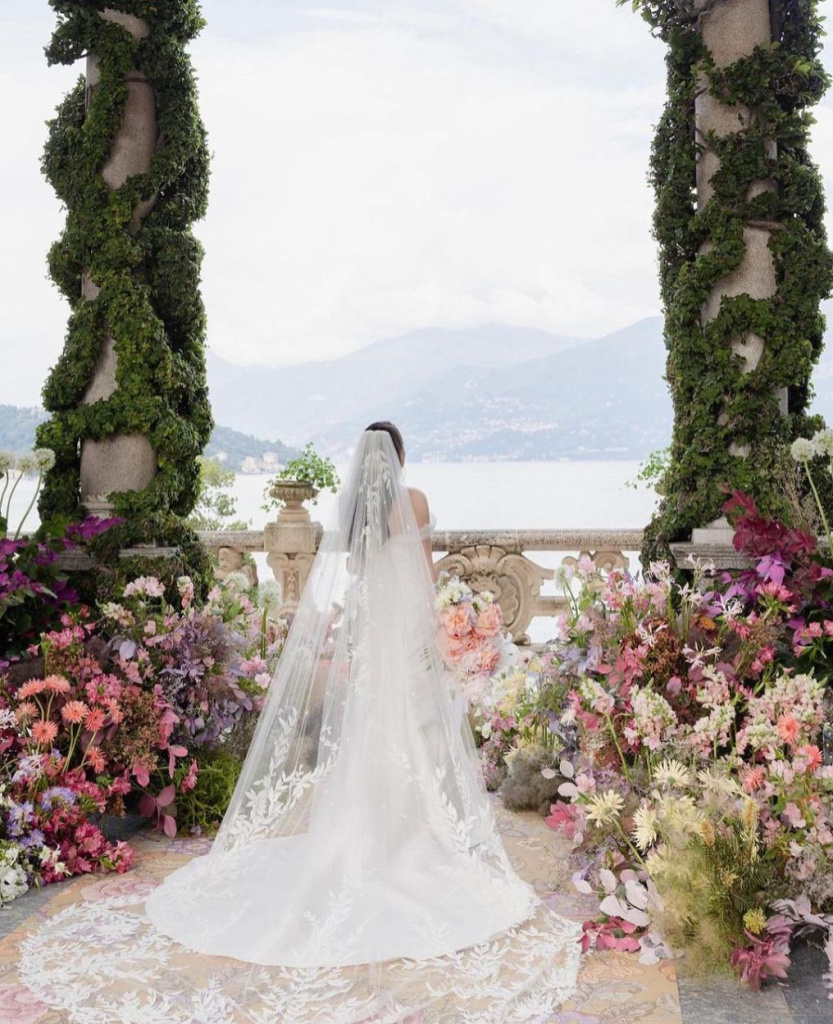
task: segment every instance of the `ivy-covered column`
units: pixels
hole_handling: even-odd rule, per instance
[[[65,346],[43,389],[44,406],[53,415],[38,431],[38,444],[54,449],[57,463],[45,482],[39,505],[42,519],[77,516],[86,510],[124,517],[124,524],[100,538],[100,558],[112,561],[118,550],[157,546],[174,549],[169,572],[205,572],[206,560],[195,535],[181,521],[195,505],[198,491],[198,456],[207,442],[213,425],[208,402],[204,351],[205,317],[198,284],[202,251],[190,227],[206,210],[209,163],[205,134],[198,112],[196,82],[185,47],[204,25],[195,0],[49,0],[59,19],[47,55],[50,63],[70,64],[87,57],[86,72],[58,109],[43,159],[43,170],[67,209],[66,228],[48,255],[51,275],[72,306]]]
[[[79,475],[81,500],[89,512],[107,516],[114,510],[108,495],[112,492],[138,491],[148,487],[156,472],[156,455],[147,434],[137,433],[114,433],[100,439],[85,437],[81,439]],[[99,173],[110,190],[119,189],[131,176],[148,174],[159,141],[153,85],[141,70],[133,70],[125,76],[126,95],[121,124],[113,139],[111,153]],[[89,404],[109,398],[116,391],[118,358],[110,328],[106,325],[100,353],[82,401]],[[149,37],[148,23],[135,16],[106,8],[98,13],[103,20],[122,26],[136,44]],[[99,56],[91,52],[87,57],[85,110],[88,114],[101,80]],[[133,211],[127,230],[134,237],[158,197],[154,196],[139,203]],[[93,281],[89,267],[82,271],[81,292],[83,300],[93,301],[100,295],[100,287]]]
[[[811,373],[822,347],[824,324],[819,305],[833,284],[833,264],[823,228],[824,202],[820,178],[807,153],[812,108],[827,88],[828,78],[818,60],[820,31],[817,0],[619,0],[633,4],[667,45],[668,101],[657,130],[651,161],[651,178],[656,193],[655,234],[660,246],[660,272],[668,353],[667,375],[676,413],[662,506],[647,530],[644,560],[668,555],[672,543],[681,541],[726,542],[731,532],[721,532],[721,509],[728,487],[750,492],[764,512],[789,517],[787,444],[820,424],[807,420]]]
[[[731,135],[744,131],[755,120],[755,112],[741,103],[728,103],[711,85],[707,68],[722,70],[749,56],[757,46],[769,47],[771,40],[770,0],[729,0],[716,4],[708,0],[697,0],[696,8],[701,12],[700,30],[706,58],[697,76],[699,87],[695,105],[697,211],[703,212],[715,195],[715,181],[721,170],[721,143]],[[760,219],[747,221],[741,234],[744,250],[740,263],[713,286],[701,312],[701,321],[704,327],[719,319],[724,299],[745,296],[753,300],[769,300],[777,293],[775,264],[770,244],[772,231],[781,229],[779,223]],[[765,339],[752,331],[740,332],[729,340],[729,352],[740,360],[740,372],[747,375],[758,367],[764,354]],[[694,545],[732,545],[733,531],[724,516],[691,530]],[[731,436],[732,419],[729,403],[725,403],[718,416],[718,424],[728,428],[726,437],[729,456],[748,458],[751,451],[750,440]],[[775,187],[772,179],[759,178],[749,184],[747,196],[751,198]],[[783,387],[779,392],[778,408],[762,409],[760,413],[780,417],[787,414],[787,391]],[[776,142],[764,139],[768,157],[777,157]],[[714,241],[708,237],[701,246],[701,253],[706,256],[714,249]],[[757,173],[764,174],[767,169],[762,163]]]

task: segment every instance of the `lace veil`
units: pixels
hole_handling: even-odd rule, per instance
[[[151,892],[139,913],[122,910],[121,943],[107,939],[114,964],[144,957],[155,965],[147,978],[128,972],[129,1014],[120,1015],[112,993],[84,979],[76,1006],[103,1009],[107,1022],[142,1020],[180,1021],[393,1022],[419,1012],[422,1021],[532,1021],[528,1001],[548,1012],[573,988],[578,957],[575,927],[542,907],[533,890],[515,874],[500,843],[461,696],[439,653],[431,573],[393,442],[384,430],[362,434],[332,522],[326,530],[225,818],[209,853],[186,862]],[[68,911],[67,934],[95,933],[95,907]],[[56,1000],[68,999],[67,963],[59,963],[60,928],[49,933],[62,983],[51,990]],[[45,939],[40,939],[38,985],[43,996]],[[183,1014],[181,1004],[190,998],[203,1016]],[[194,952],[230,959],[194,958]]]

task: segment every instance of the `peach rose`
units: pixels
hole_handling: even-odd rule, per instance
[[[475,617],[473,609],[470,604],[461,604],[450,607],[443,612],[443,622],[446,633],[450,637],[462,637],[468,635],[474,627]]]
[[[477,617],[474,629],[479,636],[486,637],[493,637],[499,635],[504,620],[502,610],[498,603],[494,602],[482,610]]]
[[[479,652],[477,660],[477,667],[479,672],[489,675],[493,672],[500,660],[501,655],[499,650],[488,646]]]
[[[462,637],[446,636],[444,646],[449,657],[454,661],[458,661],[477,648],[479,642],[473,632]]]

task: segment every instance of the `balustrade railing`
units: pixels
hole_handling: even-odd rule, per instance
[[[566,598],[554,583],[558,564],[574,564],[583,556],[589,556],[602,570],[631,567],[642,544],[642,530],[587,530],[438,530],[432,539],[433,552],[442,556],[437,562],[438,568],[459,576],[477,591],[492,590],[503,609],[506,627],[516,642],[529,643],[528,630],[534,619],[554,617],[566,606]],[[291,612],[296,608],[321,536],[321,526],[299,517],[297,507],[287,523],[286,510],[264,530],[204,532],[200,535],[207,547],[218,555],[217,577],[224,578],[231,572],[244,572],[252,583],[257,581],[258,565],[245,557],[262,552],[282,591],[284,611]],[[556,565],[543,566],[529,556],[540,554],[561,554]]]

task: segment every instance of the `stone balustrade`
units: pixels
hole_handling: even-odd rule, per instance
[[[555,616],[565,607],[566,597],[546,585],[555,578],[555,568],[539,565],[529,555],[552,551],[561,555],[560,564],[574,564],[583,556],[590,556],[602,570],[630,567],[629,556],[641,550],[642,530],[504,530],[438,531],[433,536],[433,551],[443,556],[437,561],[438,568],[460,576],[476,591],[489,590],[495,594],[502,608],[507,628],[517,643],[529,643],[527,631],[534,618]],[[288,524],[283,510],[277,523],[268,524],[265,530],[213,532],[201,532],[203,543],[218,555],[217,577],[224,578],[231,572],[244,572],[253,583],[257,580],[257,567],[245,555],[265,551],[266,560],[282,589],[284,610],[291,611],[296,607],[321,535],[321,525],[308,521],[302,523],[296,506]]]

